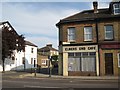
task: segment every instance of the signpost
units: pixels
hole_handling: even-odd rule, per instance
[[[49,71],[49,77],[51,77],[51,59],[52,61],[51,56],[48,56],[49,62],[49,67],[48,65]]]

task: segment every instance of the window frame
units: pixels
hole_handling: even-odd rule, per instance
[[[68,71],[74,71],[74,70],[76,71],[75,69],[71,68],[75,66],[70,64],[74,64],[74,62],[71,61],[74,61],[75,60],[76,61],[79,58],[80,61],[79,65],[80,67],[79,67],[79,70],[80,72],[96,72],[96,52],[85,52],[85,53],[87,53],[87,55],[83,55],[84,52],[73,52],[73,53],[70,52],[70,53],[68,53]],[[89,66],[91,69],[84,70],[83,64],[84,65],[84,58],[87,58],[88,61],[87,62],[91,62],[91,64],[95,65],[93,67]],[[92,61],[88,59],[94,58],[94,61]],[[75,54],[77,54],[80,53],[80,55],[79,56]],[[73,55],[70,55],[70,54],[73,54]],[[71,59],[74,59],[74,60]],[[93,62],[95,62],[93,63]],[[94,53],[94,54],[93,54]],[[93,60],[93,59],[92,60]],[[71,63],[72,62],[72,63]],[[77,64],[78,65],[78,64]],[[87,65],[86,65],[87,66]],[[76,68],[76,67],[75,67]],[[94,67],[94,68],[93,68]],[[78,70],[78,69],[77,70]]]
[[[34,48],[31,48],[31,53],[35,52],[34,51]]]
[[[115,11],[113,11],[115,15],[120,14],[120,13],[116,13],[116,10],[120,10],[120,3],[117,3],[113,4],[113,10]],[[119,5],[119,7],[117,8],[114,6]]]
[[[104,39],[107,40],[114,40],[114,29],[113,25],[104,25],[104,31],[105,35]],[[112,26],[112,34],[112,38],[108,38],[106,34],[111,32],[111,31],[107,31],[106,26]]]
[[[120,69],[120,53],[118,53],[118,66]]]
[[[33,58],[31,58],[31,64],[33,64]]]
[[[42,65],[47,65],[47,60],[46,59],[42,59],[41,62]]]
[[[74,27],[70,27],[68,27],[67,31],[68,33],[67,34],[68,42],[75,42],[76,38],[76,28]],[[74,28],[74,33],[70,33],[70,31],[68,30],[72,29],[73,31],[73,28]],[[70,36],[71,36],[75,39],[70,40]]]
[[[91,26],[85,26],[84,28],[84,41],[92,41],[93,39],[93,27]],[[92,30],[91,31],[86,33],[85,29],[86,30],[85,28],[92,28],[88,30]],[[86,37],[86,35],[90,35],[88,36],[89,38],[91,34],[91,38],[86,39],[85,35]]]

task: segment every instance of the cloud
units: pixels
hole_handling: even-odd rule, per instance
[[[2,3],[0,1],[0,22],[2,19]]]
[[[108,1],[104,2],[98,2],[98,9],[105,8],[109,8],[109,5],[110,1],[106,2]],[[91,4],[91,9],[93,9],[93,4]]]
[[[53,44],[53,47],[57,49],[58,49],[58,40],[53,38],[41,37],[26,37],[28,38],[24,40],[26,40],[33,41],[31,42],[38,46],[39,48],[43,47],[47,44]],[[40,45],[42,47],[39,47]]]
[[[79,10],[75,9],[59,9],[59,10],[55,8],[43,8],[39,7],[35,9],[34,8],[36,4],[32,3],[32,7],[29,3],[23,3],[25,4],[19,3],[15,3],[9,4],[11,3],[7,3],[3,4],[3,6],[4,11],[3,12],[3,20],[6,21],[6,20],[9,21],[19,34],[24,34],[26,38],[26,39],[30,39],[31,42],[35,42],[40,48],[44,43],[44,45],[49,42],[53,43],[55,47],[57,47],[58,33],[58,29],[55,25],[59,20],[63,18],[68,16],[77,12],[79,12]],[[41,4],[40,2],[39,6]]]
[[[96,0],[48,0],[50,1],[46,0],[2,0],[2,2],[92,2]],[[108,2],[112,0],[98,0],[96,1],[103,2]]]

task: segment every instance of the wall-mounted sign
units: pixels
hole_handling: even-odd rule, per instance
[[[89,51],[87,52],[92,51],[97,51],[98,49],[97,45],[91,45],[87,46],[63,46],[63,52],[86,52]]]

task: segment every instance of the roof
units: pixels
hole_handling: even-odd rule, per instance
[[[26,41],[25,39],[25,45],[28,45],[37,47],[38,46],[34,44],[29,41]]]
[[[8,21],[3,21],[5,22],[0,22],[0,25],[3,25],[7,23],[15,33],[17,36],[18,34],[13,27]]]
[[[112,14],[110,8],[112,7],[108,8],[98,9],[98,13],[94,13],[94,12],[93,8],[92,10],[86,10],[73,15],[63,19],[59,21],[56,25],[57,26],[61,25],[59,24],[74,22],[78,22],[92,20],[92,21],[97,19],[101,20],[100,19],[116,18],[118,19],[119,18],[120,20],[120,14],[116,15]]]
[[[50,50],[55,51],[59,51],[51,46],[47,46],[46,44],[46,46],[38,49],[39,52],[44,52],[42,51],[46,52],[49,52]]]

